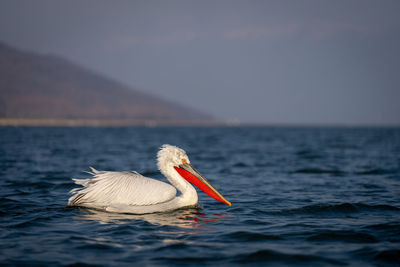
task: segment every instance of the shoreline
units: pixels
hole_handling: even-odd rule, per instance
[[[254,123],[234,121],[207,121],[195,120],[191,121],[185,120],[133,120],[111,119],[48,119],[16,118],[0,118],[0,127],[5,127],[9,126],[22,127],[170,127],[192,127],[262,127],[295,128],[400,128],[400,125],[390,124],[334,124],[312,123]]]
[[[136,126],[156,127],[157,126],[211,126],[226,125],[225,123],[217,121],[201,121],[195,120],[191,121],[183,120],[134,120],[108,119],[103,120],[97,119],[41,119],[19,118],[0,118],[0,126],[41,126],[56,127],[60,126],[65,127],[80,127],[84,126],[91,127],[113,127]]]

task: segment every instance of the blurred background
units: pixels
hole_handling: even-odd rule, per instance
[[[221,121],[234,123],[337,125],[400,125],[400,51],[400,3],[396,1],[190,1],[5,1],[0,1],[0,61],[1,79],[0,118],[44,118],[128,120],[138,122],[156,123],[166,118],[170,121]],[[126,93],[127,88],[137,94]]]

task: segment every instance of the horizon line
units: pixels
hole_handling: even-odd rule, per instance
[[[67,119],[23,118],[0,118],[0,127],[8,126],[23,127],[150,127],[204,127],[283,127],[316,128],[320,127],[333,128],[337,127],[340,128],[399,128],[400,124],[392,124],[388,123],[384,124],[374,123],[326,123],[278,122],[243,122],[227,120],[226,121],[220,120],[213,121],[209,120],[153,120],[123,119]]]

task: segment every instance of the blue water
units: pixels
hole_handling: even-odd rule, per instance
[[[99,266],[164,265],[238,265],[245,263],[256,266],[270,264],[319,266],[350,265],[367,266],[400,264],[400,128],[256,128],[80,128],[0,127],[0,265],[65,265],[82,264]],[[230,208],[199,192],[199,202],[203,209],[190,209],[161,214],[139,215],[114,214],[81,208],[66,208],[69,192],[74,186],[71,177],[86,178],[89,165],[101,170],[136,170],[145,175],[164,180],[157,169],[155,159],[158,147],[165,143],[174,144],[186,150],[194,166],[233,204]]]

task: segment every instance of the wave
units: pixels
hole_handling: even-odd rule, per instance
[[[242,162],[238,162],[234,164],[233,163],[233,167],[240,168],[245,168],[249,167],[246,163]]]
[[[289,209],[285,209],[273,211],[265,211],[261,209],[254,208],[251,215],[258,215],[258,216],[263,214],[268,215],[286,216],[295,215],[332,215],[337,216],[344,215],[361,212],[380,212],[384,211],[389,212],[399,212],[400,208],[386,204],[370,205],[362,203],[347,203],[334,204],[320,204],[308,205],[297,208]]]
[[[340,175],[344,175],[348,172],[337,169],[314,168],[301,168],[292,172],[292,173],[297,174],[325,174]],[[389,169],[385,169],[377,168],[375,169],[370,169],[361,171],[349,172],[349,174],[360,175],[383,175],[396,173],[396,171]]]
[[[367,231],[374,231],[372,232],[378,236],[379,236],[380,240],[382,240],[395,243],[396,242],[400,242],[400,224],[397,222],[393,222],[391,223],[377,224],[365,226],[362,228]]]
[[[302,168],[297,170],[296,170],[292,173],[307,174],[328,174],[339,175],[343,175],[345,172],[339,170],[333,169],[312,168]]]
[[[270,235],[246,231],[238,231],[231,233],[223,235],[222,236],[223,240],[225,238],[229,240],[245,242],[257,241],[274,240],[279,240],[283,239],[280,236],[276,235]]]
[[[228,258],[224,257],[212,256],[207,257],[203,256],[197,256],[199,257],[193,256],[189,257],[181,256],[177,255],[176,257],[170,256],[155,257],[154,260],[161,261],[165,261],[166,265],[177,265],[177,263],[184,264],[189,264],[196,265],[208,263],[225,260]]]
[[[375,237],[369,234],[359,232],[351,231],[326,231],[316,234],[315,234],[307,238],[308,241],[337,241],[341,242],[360,243],[375,243],[379,242]]]
[[[400,208],[395,207],[390,205],[383,204],[377,205],[371,205],[360,203],[342,203],[340,204],[336,204],[332,205],[328,204],[323,204],[309,205],[298,208],[285,210],[284,210],[279,213],[286,214],[310,214],[331,213],[352,213],[366,211],[400,211]]]
[[[383,230],[398,231],[400,235],[400,224],[396,223],[392,224],[390,223],[386,223],[388,224],[377,224],[366,226],[365,228],[369,229],[378,230]]]
[[[259,264],[263,262],[271,262],[289,264],[296,264],[296,265],[305,263],[310,264],[312,263],[340,265],[345,265],[345,263],[332,259],[324,257],[304,254],[293,254],[285,253],[273,250],[266,249],[262,249],[254,252],[246,253],[240,253],[233,255],[224,255],[217,254],[210,257],[200,257],[192,256],[188,257],[182,256],[177,256],[175,257],[171,256],[155,257],[154,260],[160,261],[160,260],[170,264],[179,262],[186,263],[200,264],[223,262],[226,264],[226,261],[230,261],[232,263],[237,263],[241,264],[246,263],[255,263]]]
[[[313,150],[303,149],[304,150],[299,150],[296,154],[299,158],[303,158],[309,160],[319,159],[323,157],[322,156],[314,151]]]
[[[190,246],[182,242],[178,243],[174,243],[166,245],[163,246],[156,249],[154,250],[157,251],[171,250],[182,249],[189,248]]]
[[[382,263],[387,264],[393,264],[397,267],[400,263],[400,249],[395,249],[391,248],[387,249],[381,249],[377,250],[372,248],[373,247],[364,247],[366,248],[359,249],[355,251],[353,251],[353,255],[359,258],[361,258],[370,262]]]
[[[395,172],[392,170],[376,168],[377,169],[371,169],[363,171],[356,172],[355,174],[362,175],[377,175],[390,174]]]
[[[275,261],[283,262],[289,264],[295,264],[297,265],[303,263],[326,263],[338,265],[345,265],[342,262],[335,260],[323,257],[311,255],[301,254],[289,254],[267,249],[263,249],[255,252],[243,254],[235,257],[234,261],[239,263],[264,262],[277,262]]]
[[[123,251],[123,249],[117,247],[109,244],[99,243],[95,243],[95,241],[93,241],[93,243],[84,244],[76,247],[76,249],[88,250],[103,251],[107,251],[107,253],[114,252]]]
[[[400,249],[390,249],[392,250],[387,250],[381,251],[375,254],[374,259],[374,260],[381,261],[388,263],[395,264],[400,264],[400,256],[399,258],[400,253]]]
[[[31,181],[21,180],[23,181],[15,180],[11,180],[9,179],[4,181],[7,187],[11,188],[20,189],[25,188],[44,189],[48,189],[52,187],[53,185],[53,183],[46,181],[43,180],[39,181]]]

